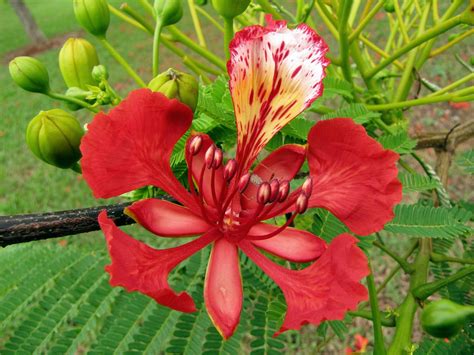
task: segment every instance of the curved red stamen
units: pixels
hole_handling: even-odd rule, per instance
[[[298,213],[293,213],[289,219],[285,222],[285,224],[280,227],[276,230],[272,232],[265,235],[247,235],[247,239],[257,240],[261,240],[268,239],[277,235],[283,231],[288,227],[289,227],[294,220],[297,214]]]

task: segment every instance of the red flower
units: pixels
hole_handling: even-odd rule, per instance
[[[284,22],[270,20],[267,27],[251,26],[238,33],[231,43],[231,59],[228,64],[230,87],[235,109],[238,137],[237,156],[224,164],[222,152],[207,135],[193,133],[186,143],[186,159],[188,167],[189,191],[178,182],[171,170],[169,162],[174,145],[190,127],[193,115],[187,106],[146,89],[137,90],[108,114],[99,113],[90,125],[81,145],[83,175],[97,198],[113,197],[146,185],[157,186],[173,196],[181,205],[155,199],[142,200],[132,205],[125,211],[145,228],[162,237],[200,236],[185,244],[167,250],[155,250],[125,234],[102,212],[98,219],[106,238],[112,262],[107,268],[112,285],[144,293],[163,305],[184,312],[195,311],[193,299],[185,292],[177,293],[167,283],[168,274],[182,261],[209,244],[213,246],[206,275],[204,297],[208,313],[219,331],[226,339],[232,335],[239,321],[242,305],[242,283],[239,265],[239,249],[258,265],[281,287],[289,307],[281,331],[300,328],[303,324],[343,318],[346,311],[367,298],[366,289],[358,282],[369,273],[365,255],[356,245],[357,239],[347,233],[336,237],[330,245],[308,232],[287,227],[296,215],[313,206],[327,208],[358,234],[368,234],[378,230],[393,217],[392,208],[401,199],[401,186],[397,179],[396,154],[385,150],[350,119],[343,118],[318,122],[309,133],[308,147],[290,144],[280,147],[250,171],[257,156],[266,144],[282,127],[306,108],[322,93],[322,81],[328,61],[324,56],[328,47],[315,32],[304,24],[290,31]],[[264,250],[276,256],[295,262],[315,262],[301,271],[289,270],[269,260],[258,250]],[[308,157],[311,175],[301,187],[290,192],[290,183]],[[289,222],[280,227],[262,222],[275,216],[292,212]]]
[[[349,347],[346,348],[346,355],[353,354],[361,354],[366,352],[369,340],[361,335],[356,333],[355,338],[355,350],[353,350]]]

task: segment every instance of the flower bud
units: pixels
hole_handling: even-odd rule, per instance
[[[224,169],[224,178],[226,181],[230,181],[235,176],[237,169],[237,163],[235,159],[230,159],[227,163]]]
[[[394,0],[385,0],[383,6],[385,11],[389,13],[393,13],[395,10]]]
[[[84,132],[80,124],[74,116],[60,109],[54,109],[47,111],[42,111],[31,120],[27,128],[26,137],[27,144],[33,153],[40,159],[47,163],[60,168],[70,168],[80,159],[81,155],[79,148],[80,142]]]
[[[265,182],[264,182],[262,183],[261,183],[257,191],[257,202],[260,204],[265,204],[269,201],[271,193],[271,188],[269,183]]]
[[[282,202],[286,200],[289,194],[290,188],[290,182],[285,180],[280,183],[279,189],[278,202]]]
[[[211,145],[207,150],[205,154],[205,163],[207,168],[209,169],[213,166],[215,154],[216,149],[215,145]]]
[[[18,86],[27,91],[46,94],[50,89],[49,84],[49,76],[46,67],[38,60],[35,58],[24,56],[14,58],[9,64],[9,71],[12,78]]]
[[[92,76],[92,71],[95,66],[99,64],[99,60],[94,46],[86,40],[81,38],[69,38],[64,44],[59,54],[59,65],[61,73],[65,82],[68,87],[77,87],[83,89],[87,89],[87,85],[94,85],[95,83]]]
[[[158,22],[161,21],[162,27],[172,25],[180,21],[183,16],[183,8],[181,0],[155,0],[154,6]]]
[[[241,14],[246,10],[249,5],[250,0],[212,0],[212,5],[218,14],[227,19],[232,19]]]
[[[91,73],[92,77],[92,79],[98,83],[99,83],[103,80],[107,80],[109,76],[106,67],[103,65],[99,64],[99,65],[94,66]]]
[[[302,186],[302,191],[309,199],[310,195],[311,197],[313,184],[312,182],[312,178],[310,177],[308,177],[304,182]]]
[[[80,25],[87,31],[93,35],[99,37],[105,37],[110,21],[110,15],[107,0],[74,0],[74,10],[76,18]]]
[[[214,169],[218,169],[221,166],[223,158],[223,153],[221,149],[217,148],[216,149],[214,155],[213,163],[213,167]]]
[[[194,155],[198,154],[201,149],[203,140],[201,136],[199,135],[195,135],[191,140],[188,145],[189,153],[194,156]]]
[[[273,202],[276,201],[279,195],[279,190],[280,184],[278,180],[276,179],[272,179],[270,182],[270,187],[271,191],[270,195],[269,202]]]
[[[194,111],[197,105],[198,93],[198,89],[199,89],[197,80],[191,75],[174,70],[171,68],[157,76],[148,84],[148,88],[154,91],[163,93],[166,96],[171,99],[176,98],[183,103],[190,107]]]
[[[296,213],[301,214],[302,214],[307,210],[308,206],[308,197],[303,193],[301,193],[298,197],[296,201],[296,210],[295,208]]]
[[[251,175],[252,174],[248,173],[244,175],[240,178],[238,185],[238,191],[241,193],[243,193],[247,187],[250,181]]]

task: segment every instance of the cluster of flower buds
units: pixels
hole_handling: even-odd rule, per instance
[[[151,80],[147,87],[154,91],[160,92],[170,99],[175,98],[190,107],[194,111],[196,107],[197,103],[199,86],[196,78],[191,75],[170,68],[164,72],[159,74],[155,78]]]
[[[47,111],[42,111],[31,120],[27,128],[26,141],[33,154],[43,161],[49,164],[63,169],[72,167],[77,163],[81,156],[79,147],[84,131],[77,119],[67,112],[60,109],[54,109]]]

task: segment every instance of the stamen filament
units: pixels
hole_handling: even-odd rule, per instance
[[[277,235],[286,229],[293,222],[297,215],[297,213],[293,213],[289,219],[285,222],[285,224],[280,227],[276,230],[272,232],[265,235],[256,235],[258,236],[252,235],[247,235],[248,240],[249,239],[256,240],[261,240],[268,239]]]

